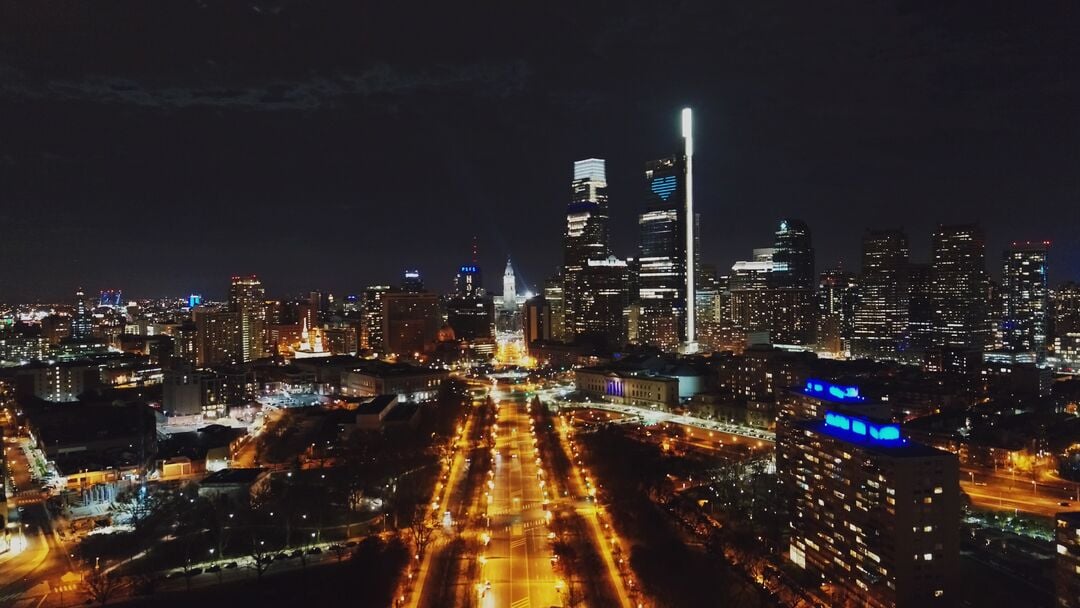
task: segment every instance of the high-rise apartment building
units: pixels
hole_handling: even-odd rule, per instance
[[[788,513],[790,530],[789,559],[793,564],[821,576],[828,585],[831,605],[893,608],[955,606],[957,602],[960,509],[958,463],[955,455],[907,440],[898,425],[861,413],[868,405],[856,387],[837,386],[818,380],[808,380],[805,388],[797,390],[796,400],[816,402],[817,415],[804,417],[782,417],[777,429],[777,468]]]
[[[577,335],[591,337],[601,341],[610,347],[617,348],[623,346],[627,340],[624,312],[629,303],[628,282],[627,278],[628,272],[626,262],[609,255],[606,259],[590,259],[583,274],[585,289],[581,292],[579,301]]]
[[[974,224],[942,225],[932,234],[931,293],[934,315],[933,340],[935,347],[960,347],[982,349],[986,345],[988,337],[987,314],[987,280],[985,260],[985,242],[982,229]]]
[[[233,276],[231,283],[229,297],[229,309],[239,315],[240,323],[242,361],[246,362],[266,357],[266,325],[265,290],[257,276]]]
[[[243,338],[242,316],[241,312],[206,309],[199,307],[191,312],[196,328],[195,355],[196,365],[201,367],[208,366],[236,364],[244,361],[244,348],[245,342]]]
[[[1049,334],[1049,311],[1047,269],[1048,242],[1032,243],[1014,243],[1004,254],[1001,290],[1002,314],[1001,329],[1004,349],[1016,355],[1028,358],[1031,363],[1043,358]]]
[[[374,285],[366,288],[362,296],[362,316],[360,344],[361,348],[380,353],[386,353],[383,322],[383,297],[391,291],[391,287],[386,285]]]
[[[425,292],[390,291],[382,293],[382,325],[386,351],[404,357],[424,352],[433,348],[439,327],[438,297],[435,293]]]
[[[862,270],[859,280],[858,302],[854,312],[852,346],[852,353],[861,356],[895,358],[906,349],[905,338],[908,324],[909,308],[909,289],[907,285],[907,272],[910,254],[907,235],[898,230],[872,230],[863,237]]]

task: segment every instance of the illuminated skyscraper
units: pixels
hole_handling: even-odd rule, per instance
[[[265,350],[266,340],[265,329],[265,290],[257,276],[234,276],[231,283],[229,299],[229,307],[231,311],[239,314],[241,333],[241,345],[242,361],[246,362],[262,358],[266,355]]]
[[[482,284],[482,274],[479,266],[472,264],[467,264],[459,267],[459,270],[455,277],[454,286],[454,295],[457,297],[471,297],[483,295],[484,291]]]
[[[909,259],[909,246],[906,234],[898,230],[874,230],[867,233],[863,238],[862,273],[859,279],[858,300],[854,313],[852,353],[858,356],[896,358],[903,349],[908,324],[909,300],[906,276]]]
[[[561,273],[550,278],[545,282],[543,295],[547,306],[550,310],[550,329],[548,333],[550,340],[564,342],[572,339],[565,328],[565,311],[564,280]]]
[[[1049,313],[1047,275],[1047,255],[1049,242],[1035,243],[1015,243],[1005,252],[1002,279],[1003,318],[1002,329],[1005,351],[1030,357],[1032,361],[1042,358],[1048,337]]]
[[[608,219],[608,200],[604,159],[591,158],[574,162],[570,202],[567,207],[567,221],[564,233],[564,263],[563,267],[564,323],[570,340],[586,331],[585,306],[591,288],[589,278],[589,260],[605,260],[610,254]]]
[[[680,349],[695,350],[695,298],[686,296],[695,292],[697,253],[697,218],[693,209],[692,172],[693,147],[691,113],[688,108],[682,111],[682,132],[684,147],[682,154],[647,162],[645,174],[647,187],[645,210],[639,217],[638,293],[637,298],[640,309],[637,337],[639,342],[670,350]]]
[[[775,235],[775,243],[773,249],[773,269],[770,275],[770,283],[775,287],[813,289],[815,282],[815,261],[809,228],[804,221],[797,219],[782,219]]]
[[[87,306],[85,292],[80,287],[75,294],[71,335],[75,340],[84,340],[91,338],[93,327],[93,320],[90,312]]]
[[[960,347],[982,349],[986,345],[988,337],[987,312],[987,280],[985,262],[985,241],[981,228],[973,224],[938,226],[932,237],[931,296],[934,312],[933,342],[935,347]]]
[[[391,291],[390,286],[382,285],[368,286],[363,292],[362,301],[362,312],[361,335],[360,340],[362,349],[367,349],[379,353],[386,353],[383,329],[383,307],[382,298]]]

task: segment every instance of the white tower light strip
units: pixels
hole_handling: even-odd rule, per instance
[[[685,352],[692,353],[696,351],[695,311],[696,305],[695,277],[696,271],[695,259],[693,189],[692,159],[693,153],[692,118],[692,108],[684,108],[681,113],[682,135],[684,139],[685,151],[685,207],[686,271],[686,339]]]

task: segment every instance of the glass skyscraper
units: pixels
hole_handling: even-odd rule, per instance
[[[574,162],[570,201],[567,207],[564,243],[563,290],[564,294],[563,323],[567,338],[571,340],[587,331],[589,325],[587,304],[591,299],[589,260],[605,260],[611,254],[608,221],[608,202],[605,163],[603,159],[591,158]]]

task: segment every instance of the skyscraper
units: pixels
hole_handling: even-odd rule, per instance
[[[401,287],[403,292],[414,293],[424,292],[424,283],[420,271],[415,269],[408,269],[403,272],[403,278]]]
[[[383,305],[382,298],[391,291],[391,287],[384,285],[374,285],[366,288],[362,296],[362,316],[360,345],[362,349],[367,349],[379,353],[386,353],[383,329]]]
[[[770,276],[772,286],[790,288],[814,289],[815,281],[815,261],[809,228],[803,220],[786,218],[780,221],[778,229],[775,234],[775,243],[773,249],[773,258],[774,266]]]
[[[548,333],[551,340],[562,342],[570,340],[573,336],[568,336],[565,327],[565,296],[564,288],[565,282],[561,273],[549,278],[545,283],[543,293],[546,304],[550,309],[550,329]]]
[[[627,341],[626,323],[624,317],[624,311],[629,303],[628,282],[627,278],[628,272],[626,262],[609,255],[606,259],[589,259],[585,271],[586,287],[580,300],[578,336],[590,336],[599,340],[609,347],[616,348],[623,346]]]
[[[472,297],[482,295],[484,291],[482,284],[482,275],[480,267],[474,264],[466,264],[460,266],[454,282],[454,295],[457,297]]]
[[[264,357],[266,340],[265,329],[265,291],[259,279],[253,276],[232,276],[229,298],[229,310],[239,314],[241,338],[241,361],[247,362]]]
[[[1003,344],[1006,351],[1027,357],[1032,361],[1043,358],[1048,335],[1049,315],[1047,272],[1048,242],[1034,243],[1014,243],[1004,254],[1002,281],[1003,318],[1002,323]]]
[[[986,345],[988,336],[987,315],[987,280],[985,262],[985,242],[983,232],[980,227],[974,224],[942,225],[932,234],[931,295],[934,312],[933,340],[936,347],[957,347],[981,349]]]
[[[87,306],[85,293],[81,287],[77,289],[73,305],[73,315],[71,337],[77,340],[85,340],[91,337],[93,326],[93,321],[89,310]]]
[[[909,302],[906,274],[909,260],[909,248],[907,235],[899,230],[872,230],[863,237],[862,272],[859,279],[858,302],[854,312],[852,347],[853,354],[871,357],[896,358],[905,348],[904,339],[908,324]]]
[[[589,260],[604,260],[610,255],[608,220],[608,200],[604,159],[591,158],[574,162],[570,202],[567,207],[566,224],[564,235],[563,289],[564,293],[564,321],[571,338],[586,332],[584,315],[585,299],[590,288],[588,275]]]
[[[818,349],[836,354],[844,352],[849,349],[854,327],[854,316],[857,294],[856,274],[840,269],[830,269],[821,272],[818,283],[817,300],[818,323],[816,342]]]
[[[638,341],[668,350],[683,347],[693,351],[695,339],[695,291],[697,255],[697,219],[693,209],[692,164],[693,149],[691,112],[687,107],[682,113],[683,152],[678,155],[647,162],[645,173],[647,188],[645,210],[639,217],[639,245],[638,268],[640,316]]]

